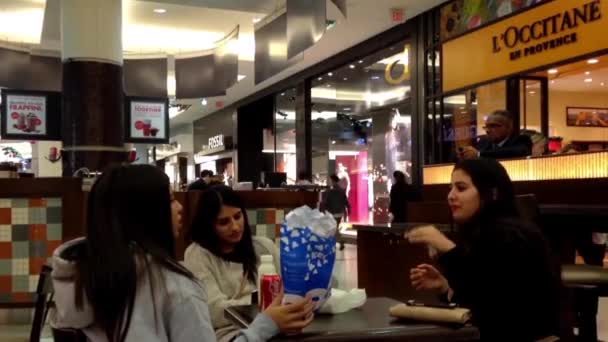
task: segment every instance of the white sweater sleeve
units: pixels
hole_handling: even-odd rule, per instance
[[[220,271],[218,267],[214,266],[215,257],[211,255],[200,246],[193,246],[193,248],[189,248],[185,256],[185,266],[194,274],[196,278],[203,282],[207,290],[209,311],[213,327],[216,329],[231,325],[230,321],[226,319],[224,311],[230,306],[245,305],[250,304],[250,298],[232,299],[222,291],[222,283]]]

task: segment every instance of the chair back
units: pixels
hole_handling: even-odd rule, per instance
[[[534,194],[525,194],[521,195],[516,195],[516,204],[520,214],[521,218],[536,225],[539,225],[540,217],[540,211],[537,199]]]
[[[51,274],[52,268],[47,265],[43,265],[40,273],[36,291],[36,298],[34,315],[30,335],[30,342],[40,342],[41,333],[45,323],[49,307],[49,303],[51,302],[53,291],[51,279]]]

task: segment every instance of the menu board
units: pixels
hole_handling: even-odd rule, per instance
[[[128,119],[126,123],[128,124],[127,135],[127,140],[133,142],[164,143],[168,141],[168,105],[166,100],[160,99],[153,100],[135,99],[131,98],[128,102]]]
[[[0,134],[3,139],[16,140],[61,140],[61,93],[55,92],[31,91],[2,89],[2,102],[0,107],[1,117]]]
[[[46,122],[46,96],[6,95],[7,107],[7,114],[4,118],[6,121],[6,134],[29,135],[33,136],[40,135],[46,135],[47,131]]]

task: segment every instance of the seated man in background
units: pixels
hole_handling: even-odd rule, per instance
[[[476,148],[471,146],[464,147],[459,149],[458,154],[460,159],[489,158],[502,159],[523,157],[530,156],[532,152],[532,142],[529,136],[514,133],[514,122],[513,115],[509,112],[505,110],[496,110],[490,114],[486,120],[485,129],[488,135],[479,140]]]
[[[213,172],[210,170],[202,170],[200,173],[200,178],[194,182],[189,185],[188,190],[189,191],[193,191],[195,190],[202,191],[206,190],[209,186],[209,182],[211,177],[213,176]]]

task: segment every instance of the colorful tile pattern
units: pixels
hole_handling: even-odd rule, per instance
[[[278,236],[281,224],[283,223],[285,214],[290,210],[271,208],[258,208],[246,210],[250,226],[254,235],[266,237],[274,241]]]
[[[1,198],[0,203],[0,303],[28,302],[33,300],[38,280],[38,276],[42,266],[52,254],[53,250],[61,244],[62,238],[62,203],[61,198]]]

